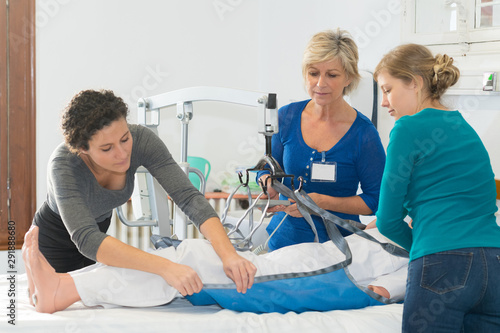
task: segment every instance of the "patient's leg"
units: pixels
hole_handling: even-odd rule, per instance
[[[51,313],[64,309],[80,299],[73,280],[69,274],[62,274],[56,273],[39,250],[38,243],[38,238],[39,228],[35,226],[31,228],[25,238],[25,242],[23,246],[23,256],[27,271],[28,281],[28,285],[30,289],[30,301],[38,312]]]

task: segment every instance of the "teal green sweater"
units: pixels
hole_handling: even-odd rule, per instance
[[[399,244],[409,251],[411,260],[430,254],[443,251],[469,247],[500,247],[500,228],[496,222],[496,190],[494,178],[488,154],[479,137],[458,111],[445,111],[434,109],[425,109],[414,115],[401,117],[396,123],[390,135],[390,142],[387,149],[387,159],[382,181],[377,219],[377,226],[382,234]],[[404,220],[407,215],[412,218],[412,230]]]

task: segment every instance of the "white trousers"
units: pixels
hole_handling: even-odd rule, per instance
[[[87,306],[127,306],[136,307],[157,306],[171,302],[179,293],[158,275],[131,269],[118,268],[104,265],[99,263],[70,273],[83,303]],[[408,259],[397,257],[388,253],[377,244],[366,240],[356,235],[345,237],[352,252],[353,262],[347,269],[360,285],[365,286],[369,284],[385,287],[390,293],[392,298],[404,297]],[[331,266],[346,259],[331,241],[323,243],[305,243],[287,247],[262,255],[256,255],[250,252],[239,252],[239,254],[254,263],[257,268],[256,277],[260,276],[311,271]],[[177,249],[173,247],[156,251],[153,253],[177,263],[190,266],[197,272],[204,284],[230,284],[234,283],[224,274],[221,261],[207,240],[189,239],[182,242]],[[380,241],[387,241],[375,228],[367,231]]]

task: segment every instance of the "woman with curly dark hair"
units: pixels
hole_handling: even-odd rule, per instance
[[[62,119],[62,126],[65,142],[58,146],[50,158],[48,166],[48,198],[35,215],[32,228],[39,228],[39,243],[41,251],[57,272],[66,272],[85,267],[96,261],[107,265],[133,269],[158,274],[183,295],[192,294],[201,291],[202,283],[195,271],[188,267],[148,253],[128,245],[106,234],[113,210],[127,201],[133,192],[135,171],[143,165],[158,181],[176,203],[211,243],[223,263],[225,272],[236,284],[241,293],[251,287],[256,269],[254,265],[238,255],[228,238],[216,213],[203,196],[190,182],[188,178],[175,161],[162,141],[148,128],[127,123],[128,108],[124,101],[111,91],[84,90],[76,95],[65,110]]]

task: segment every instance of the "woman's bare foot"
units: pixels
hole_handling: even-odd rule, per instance
[[[32,293],[34,292],[35,288],[32,277],[30,268],[28,264],[28,247],[31,246],[31,237],[34,226],[31,226],[31,227],[27,233],[25,234],[23,247],[22,248],[22,255],[25,266],[28,282],[28,291],[30,304],[35,307],[32,297]]]
[[[68,274],[60,274],[56,273],[39,250],[38,245],[38,235],[39,229],[35,225],[25,237],[25,242],[23,248],[23,255],[26,265],[29,270],[28,278],[28,282],[30,290],[30,301],[35,307],[36,311],[46,313],[52,313],[64,309],[79,299],[73,280]]]
[[[369,284],[368,289],[369,289],[378,294],[381,296],[382,296],[389,299],[390,298],[390,294],[388,290],[383,287],[370,285]]]
[[[367,229],[371,229],[376,228],[376,219],[374,219],[374,220],[367,224],[365,230]]]

